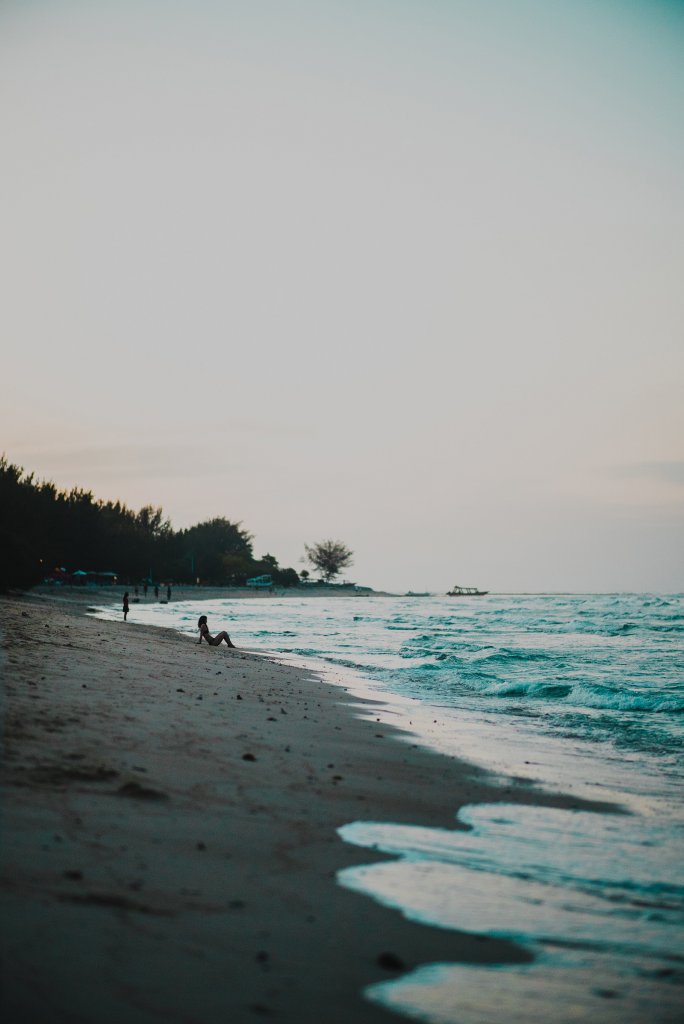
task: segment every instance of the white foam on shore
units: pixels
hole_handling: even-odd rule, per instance
[[[568,1008],[566,1017],[554,1013],[554,1020],[638,1021],[649,999],[642,992],[657,992],[664,1016],[647,1015],[654,1021],[671,1021],[670,951],[683,946],[682,892],[675,885],[684,857],[676,775],[661,775],[649,757],[580,739],[545,734],[538,721],[429,702],[394,693],[376,677],[366,675],[353,655],[354,637],[349,637],[349,662],[343,654],[347,638],[339,636],[339,603],[331,610],[323,600],[303,604],[300,634],[292,628],[297,602],[290,598],[280,619],[278,602],[205,601],[136,608],[138,620],[196,635],[196,616],[207,613],[214,629],[228,628],[240,646],[240,632],[251,650],[315,672],[359,700],[355,711],[360,717],[394,727],[399,741],[415,744],[487,769],[502,786],[528,783],[585,799],[623,805],[630,815],[607,815],[515,805],[487,805],[462,809],[460,819],[471,831],[446,831],[392,823],[352,822],[339,831],[345,841],[389,854],[393,860],[348,869],[339,875],[339,882],[427,925],[511,938],[535,953],[535,964],[492,968],[436,964],[367,990],[368,998],[396,1011],[433,1024],[482,1024],[493,1019],[548,1022],[548,995],[555,992]],[[363,651],[362,663],[392,669],[386,652]],[[327,627],[335,632],[335,661],[326,659],[320,638]],[[103,618],[120,617],[119,607],[99,610]],[[587,989],[591,963],[598,966]]]
[[[462,759],[494,774],[501,785],[509,785],[511,777],[584,799],[621,804],[642,815],[670,816],[679,792],[679,778],[670,779],[651,769],[645,757],[622,750],[618,752],[582,739],[545,734],[533,720],[418,699],[392,691],[379,676],[371,676],[359,664],[381,663],[386,670],[392,657],[385,652],[359,651],[361,658],[351,656],[363,639],[359,634],[349,639],[350,656],[346,664],[340,662],[340,612],[344,608],[349,618],[359,609],[359,598],[316,599],[275,598],[258,601],[222,600],[189,601],[160,605],[152,601],[134,607],[134,621],[176,629],[188,636],[197,636],[197,616],[207,614],[214,629],[227,628],[239,646],[281,662],[313,671],[370,705],[359,704],[358,715],[393,726],[405,734],[406,742],[415,742],[441,754]],[[334,635],[335,658],[330,660],[321,647],[327,624]],[[100,606],[94,614],[107,620],[121,617],[120,607]],[[393,608],[396,602],[381,598],[363,600],[384,609]]]
[[[669,967],[659,969],[637,957],[626,960],[592,950],[572,950],[547,947],[540,950],[537,959],[531,964],[498,966],[439,964],[421,967],[399,979],[370,986],[365,990],[366,997],[387,1009],[428,1024],[490,1024],[494,1021],[504,1021],[508,1024],[549,1024],[645,1024],[681,1024],[681,986],[673,980]]]

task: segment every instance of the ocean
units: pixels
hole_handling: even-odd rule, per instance
[[[367,989],[366,997],[410,1019],[437,1024],[483,1024],[490,1021],[680,1022],[684,1017],[684,833],[682,742],[684,738],[684,595],[609,594],[605,595],[488,595],[484,597],[284,597],[134,605],[131,619],[195,634],[198,614],[207,613],[212,630],[227,629],[237,645],[312,667],[362,697],[375,697],[382,703],[358,713],[399,726],[407,740],[484,767],[502,782],[502,803],[453,808],[464,828],[450,830],[365,821],[350,822],[339,830],[342,841],[391,854],[388,860],[340,871],[338,882],[427,925],[513,939],[533,955],[529,965],[433,964]],[[615,812],[600,813],[506,804],[504,789],[511,780],[615,806]],[[558,996],[552,1017],[539,992],[550,987]],[[97,610],[105,618],[120,617],[119,606]]]

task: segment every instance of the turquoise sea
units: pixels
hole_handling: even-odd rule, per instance
[[[682,803],[684,716],[684,595],[611,594],[607,595],[490,595],[478,598],[420,597],[288,597],[133,605],[131,620],[169,626],[194,636],[198,614],[208,614],[211,629],[227,628],[238,645],[309,665],[364,697],[376,695],[383,705],[358,713],[380,717],[404,730],[407,739],[484,767],[497,776],[620,806],[620,814],[516,806],[502,803],[463,807],[457,816],[466,829],[438,829],[365,821],[350,822],[339,830],[343,841],[389,853],[388,860],[341,871],[337,881],[430,926],[512,938],[533,955],[530,965],[487,967],[457,964],[427,965],[412,973],[367,989],[366,996],[411,1019],[439,1024],[483,1024],[492,1020],[548,1022],[548,999],[540,1002],[539,991],[558,993],[552,1021],[679,1022],[684,1018],[684,811]],[[99,610],[103,617],[120,617],[119,607]]]

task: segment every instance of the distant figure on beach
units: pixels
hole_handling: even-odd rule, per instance
[[[134,587],[134,594],[136,598],[138,598],[139,592],[139,588],[137,584]]]
[[[147,597],[148,587],[148,586],[147,582],[145,582],[143,587],[144,597]]]
[[[125,592],[123,596],[123,616],[125,622],[129,611],[129,601],[128,592]]]
[[[198,627],[200,634],[198,642],[201,644],[202,638],[206,639],[207,643],[212,646],[216,646],[220,645],[222,641],[226,641],[227,647],[236,648],[225,630],[219,632],[214,638],[209,632],[207,624],[207,615],[201,615],[198,620]]]
[[[167,585],[167,601],[171,601],[171,593],[172,593],[170,585]]]
[[[159,595],[159,586],[155,583],[154,592],[155,599],[158,599]]]

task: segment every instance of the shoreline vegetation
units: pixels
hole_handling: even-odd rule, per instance
[[[249,581],[261,580],[262,585],[280,589],[327,585],[353,562],[353,552],[339,541],[328,540],[305,546],[306,559],[320,574],[322,582],[309,580],[309,571],[281,566],[274,555],[253,556],[253,535],[240,523],[218,516],[185,529],[175,530],[161,508],[148,505],[135,512],[119,501],[97,499],[91,492],[78,487],[60,491],[53,482],[41,481],[2,455],[0,459],[0,547],[4,553],[0,565],[0,592],[28,588],[43,581],[55,584],[84,584],[87,580],[110,581],[131,587],[137,585],[197,585],[245,587]],[[353,588],[353,584],[331,584]]]
[[[525,963],[531,954],[510,941],[423,926],[335,883],[339,869],[386,858],[344,843],[335,830],[358,819],[454,827],[457,809],[464,804],[501,801],[599,810],[605,807],[491,778],[473,766],[396,739],[399,730],[357,716],[363,703],[336,684],[249,651],[210,648],[172,630],[120,621],[106,622],[85,615],[91,595],[76,588],[44,589],[0,598],[3,653],[4,753],[2,767],[2,953],[5,981],[3,1018],[8,1023],[76,1020],[101,1024],[182,1020],[219,1024],[270,1017],[293,1024],[369,1024],[399,1018],[362,997],[364,987],[432,962]]]

